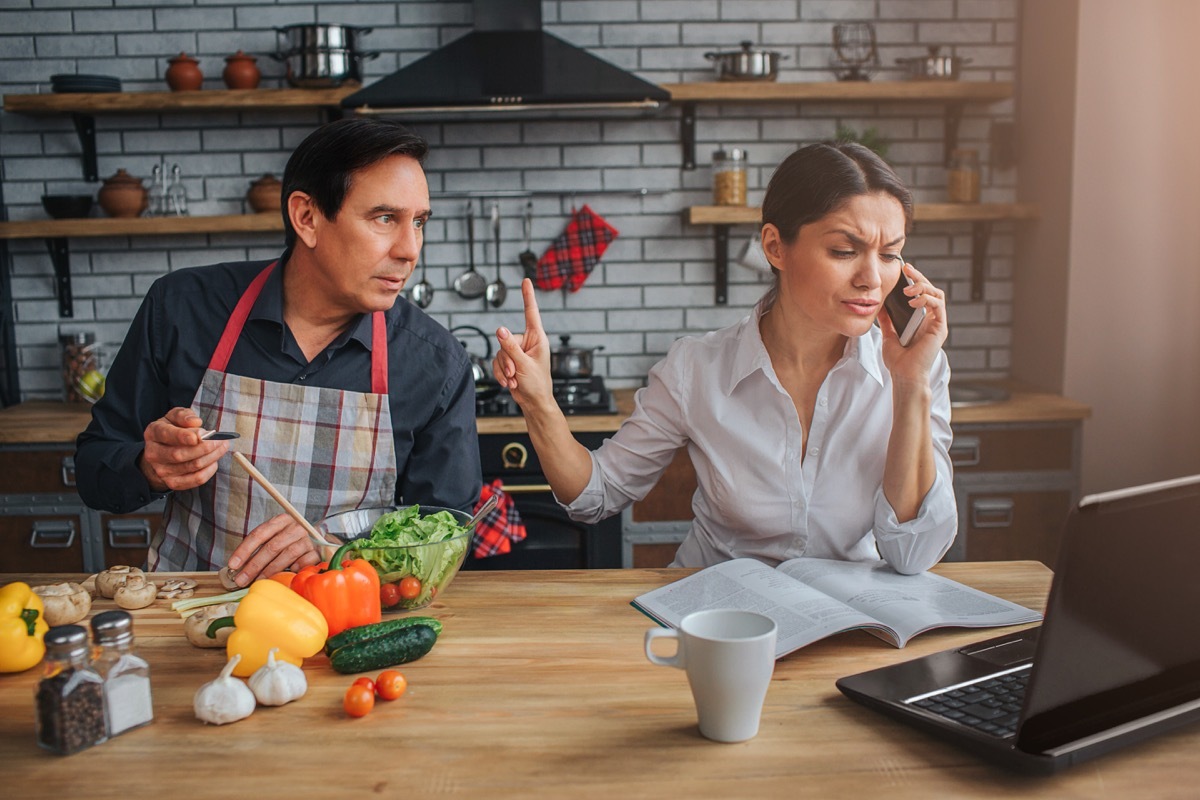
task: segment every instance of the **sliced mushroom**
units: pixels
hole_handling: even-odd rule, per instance
[[[140,568],[120,565],[111,567],[98,574],[95,581],[97,591],[103,598],[114,598],[117,589],[131,576],[144,576],[144,572]]]
[[[223,587],[229,591],[233,591],[241,588],[236,581],[236,572],[226,565],[218,571],[218,577]]]
[[[184,599],[190,597],[194,594],[194,589],[197,585],[196,581],[185,578],[171,578],[161,583],[158,588],[157,597],[160,599]]]
[[[226,627],[217,630],[215,638],[208,638],[207,629],[213,620],[234,615],[239,604],[235,602],[230,602],[204,607],[184,620],[184,629],[186,637],[193,646],[204,648],[215,648],[225,646],[226,641],[236,628]]]
[[[145,579],[144,575],[132,575],[125,580],[124,584],[116,589],[113,598],[117,605],[125,609],[131,610],[143,608],[154,602],[157,592],[156,584]]]
[[[85,618],[91,609],[91,596],[82,585],[72,582],[65,582],[56,584],[33,587],[33,591],[41,597],[44,607],[44,619],[48,625],[53,626],[73,624]]]

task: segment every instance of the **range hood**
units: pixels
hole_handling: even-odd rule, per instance
[[[667,104],[669,92],[542,30],[541,0],[473,0],[474,31],[343,99],[342,106],[357,113],[393,116],[435,116],[442,118],[540,114],[550,116],[645,113]]]

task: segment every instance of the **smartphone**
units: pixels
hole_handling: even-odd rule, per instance
[[[915,283],[902,272],[896,284],[884,299],[884,306],[899,336],[900,344],[906,347],[910,344],[915,334],[926,316],[925,308],[912,308],[909,304],[909,298],[902,289]]]

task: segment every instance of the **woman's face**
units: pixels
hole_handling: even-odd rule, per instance
[[[783,242],[775,225],[764,225],[763,248],[769,260],[779,271],[779,302],[790,323],[817,334],[825,333],[859,337],[868,331],[882,308],[883,298],[899,279],[902,263],[901,250],[905,240],[905,219],[902,204],[891,194],[879,192],[853,197],[840,208],[814,222],[802,226],[792,243]]]

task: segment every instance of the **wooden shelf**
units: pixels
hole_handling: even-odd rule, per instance
[[[278,211],[264,213],[211,216],[177,216],[122,218],[97,218],[0,222],[0,239],[67,238],[217,233],[232,232],[270,232],[283,230],[282,216]]]
[[[1010,203],[960,204],[952,203],[916,204],[914,208],[914,222],[964,222],[997,221],[1013,219],[1031,219],[1037,217],[1037,208],[1030,204]],[[687,209],[687,223],[694,225],[722,225],[755,224],[761,222],[761,209],[753,206],[694,206]]]
[[[204,90],[181,92],[162,91],[105,93],[20,94],[3,96],[3,109],[8,113],[39,114],[79,113],[91,115],[109,113],[191,111],[202,110],[274,110],[309,107],[339,107],[342,99],[360,88],[357,84],[328,89],[263,89],[241,90]]]
[[[738,82],[730,81],[662,84],[671,95],[672,102],[802,102],[821,101],[854,102],[917,101],[944,102],[994,102],[1010,98],[1013,94],[1013,84],[1009,82],[920,81],[862,82]]]

